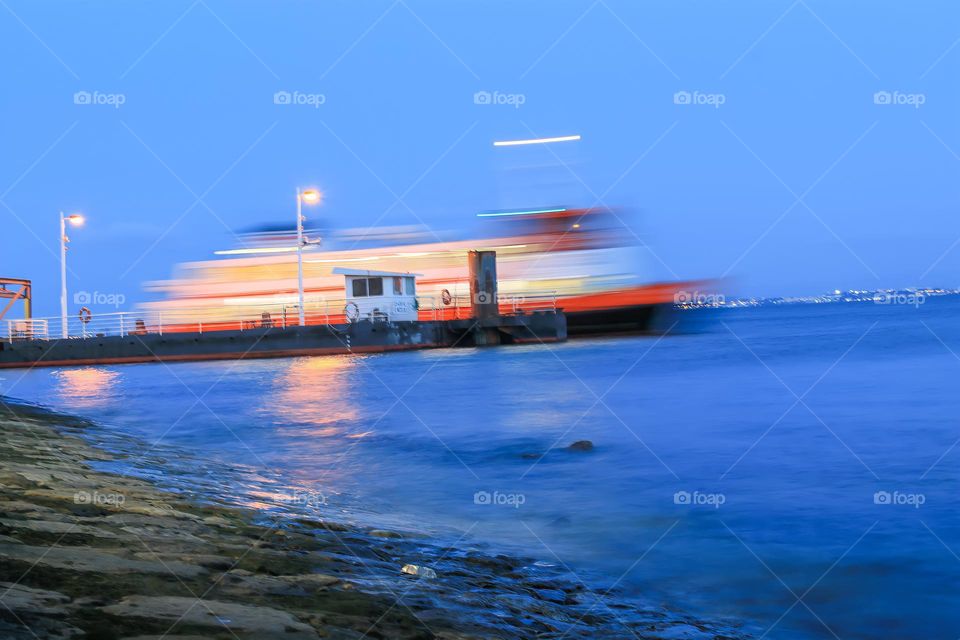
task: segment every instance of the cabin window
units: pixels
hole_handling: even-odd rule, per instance
[[[352,291],[353,297],[384,296],[384,278],[380,277],[363,278],[357,277],[352,280]],[[393,285],[394,292],[398,292],[399,287],[397,283],[401,278],[395,278]]]
[[[393,277],[393,295],[402,295],[403,293],[402,286],[403,288],[403,279],[400,277]]]
[[[368,295],[367,279],[361,278],[355,278],[352,282],[352,292],[354,297],[364,297]]]
[[[410,296],[415,295],[415,277],[406,277],[404,278],[406,285],[406,294]]]

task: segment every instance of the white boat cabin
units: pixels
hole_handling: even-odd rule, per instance
[[[404,321],[414,321],[418,319],[418,312],[416,298],[416,278],[418,274],[382,271],[372,271],[343,268],[334,268],[333,273],[345,276],[345,291],[346,303],[344,311],[348,321],[355,322],[361,320]]]

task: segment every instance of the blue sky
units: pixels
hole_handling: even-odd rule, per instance
[[[72,234],[71,289],[123,294],[131,301],[144,299],[143,282],[169,277],[174,263],[212,257],[212,251],[233,245],[232,233],[260,222],[292,219],[294,187],[317,184],[327,194],[322,213],[342,226],[426,223],[438,229],[462,227],[480,210],[547,204],[618,206],[636,212],[626,222],[652,248],[645,268],[653,279],[729,276],[737,293],[798,294],[841,288],[960,284],[958,200],[960,196],[960,85],[960,6],[953,2],[704,1],[292,1],[36,2],[1,0],[0,9],[1,100],[0,105],[0,275],[34,279],[37,315],[55,315],[58,309],[57,210],[84,211],[89,224]],[[493,139],[582,134],[580,143],[533,150],[495,149]],[[479,90],[519,96],[523,104],[475,104]],[[277,91],[322,97],[323,105],[273,103]],[[536,165],[539,188],[520,188],[514,167]],[[123,104],[74,104],[74,93],[86,91],[96,100]],[[704,104],[676,104],[679,91]]]

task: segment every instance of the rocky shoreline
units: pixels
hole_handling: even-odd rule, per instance
[[[0,638],[89,638],[94,639],[283,638],[293,640],[320,638],[562,638],[590,637],[730,639],[744,637],[736,629],[698,621],[662,608],[627,605],[608,594],[590,589],[569,574],[537,569],[533,560],[473,552],[390,531],[349,527],[333,522],[301,518],[265,519],[255,511],[196,502],[140,479],[95,470],[94,463],[119,457],[90,445],[83,436],[92,425],[80,419],[0,399]]]

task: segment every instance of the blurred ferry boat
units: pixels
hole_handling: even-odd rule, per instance
[[[670,329],[676,297],[698,285],[690,282],[648,282],[640,273],[643,248],[629,236],[615,215],[609,210],[549,208],[530,211],[481,213],[479,217],[487,227],[470,238],[443,238],[431,231],[407,228],[368,229],[337,231],[311,228],[303,250],[304,308],[307,324],[349,321],[341,278],[333,272],[338,267],[417,274],[417,307],[420,320],[450,320],[470,317],[471,305],[466,256],[469,250],[496,250],[499,287],[498,303],[502,314],[525,313],[548,308],[562,309],[566,314],[569,335],[615,332],[661,332]],[[173,279],[148,284],[148,288],[163,294],[163,299],[143,306],[184,324],[202,318],[205,326],[214,325],[218,317],[228,322],[240,315],[268,314],[273,318],[297,320],[297,235],[288,227],[261,228],[239,237],[242,246],[217,252],[217,259],[179,265]],[[405,287],[407,282],[399,277],[384,286]]]

